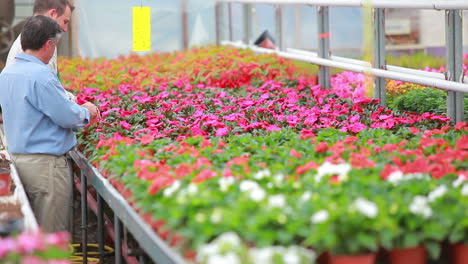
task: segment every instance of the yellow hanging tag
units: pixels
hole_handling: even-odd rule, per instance
[[[133,51],[147,51],[151,50],[151,24],[150,11],[150,7],[133,7]]]

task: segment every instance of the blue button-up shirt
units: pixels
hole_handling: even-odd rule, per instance
[[[77,141],[74,130],[84,126],[88,123],[90,114],[87,109],[67,99],[64,88],[49,67],[37,58],[31,55],[21,53],[16,56],[16,61],[5,68],[0,75],[0,104],[2,108],[5,131],[9,152],[17,154],[43,154],[62,155],[75,146]]]

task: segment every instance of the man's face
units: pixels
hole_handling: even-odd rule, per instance
[[[63,31],[63,32],[67,32],[68,27],[68,23],[70,22],[72,12],[69,6],[67,6],[64,12],[61,16],[57,16],[57,13],[55,9],[50,10],[49,9],[48,16],[54,20],[59,24]]]

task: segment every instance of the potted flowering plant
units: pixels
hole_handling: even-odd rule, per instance
[[[363,179],[353,179],[338,186],[328,186],[330,195],[325,197],[320,196],[320,204],[322,208],[313,213],[310,219],[312,225],[310,234],[305,241],[305,244],[321,252],[329,251],[330,259],[330,263],[374,263],[376,254],[380,247],[382,239],[387,239],[397,228],[394,222],[390,219],[388,214],[385,209],[386,205],[385,190],[378,185],[369,185]]]
[[[445,210],[436,210],[433,205],[444,197],[449,189],[442,179],[437,181],[424,174],[410,174],[397,176],[391,175],[390,184],[394,186],[389,193],[390,207],[390,215],[396,222],[400,228],[393,238],[390,245],[386,245],[385,249],[389,250],[390,263],[426,263],[428,252],[430,257],[435,259],[439,257],[443,240],[447,237],[450,226],[450,222],[444,214]],[[402,180],[394,180],[397,178]]]
[[[15,237],[7,237],[0,240],[0,259],[2,259],[2,263],[57,263],[64,264],[71,263],[67,260],[70,256],[70,251],[68,247],[69,235],[67,232],[62,232],[50,234],[46,234],[39,232],[31,233],[33,232],[24,232]]]
[[[11,183],[10,172],[10,163],[5,156],[5,155],[0,153],[0,196],[3,196],[10,195],[10,187]]]
[[[468,263],[468,221],[466,218],[466,213],[468,209],[468,183],[465,175],[459,175],[459,177],[452,183],[450,191],[441,199],[437,200],[434,205],[434,210],[440,212],[444,213],[445,219],[450,223],[450,227],[448,231],[448,240],[452,246],[452,255],[453,263],[457,264]]]

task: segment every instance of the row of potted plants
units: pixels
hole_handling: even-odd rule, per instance
[[[408,137],[405,142],[389,131],[381,129],[364,130],[355,137],[336,130],[324,130],[312,140],[290,130],[284,130],[259,137],[243,135],[219,139],[189,138],[183,141],[157,140],[143,146],[130,139],[120,138],[105,143],[98,153],[112,153],[99,167],[115,176],[129,188],[132,194],[128,198],[144,213],[150,213],[154,220],[164,220],[164,225],[157,228],[159,232],[171,230],[189,240],[191,247],[199,248],[224,232],[235,231],[247,245],[254,245],[261,248],[276,245],[288,246],[297,245],[313,248],[319,252],[328,251],[332,254],[359,254],[377,251],[381,246],[387,249],[415,247],[424,244],[433,259],[439,256],[441,243],[447,239],[453,243],[466,242],[468,227],[462,220],[467,208],[468,185],[464,182],[468,177],[465,161],[468,155],[468,133],[465,125],[459,125],[457,130],[450,131],[436,130],[423,133],[404,128],[399,133]]]

